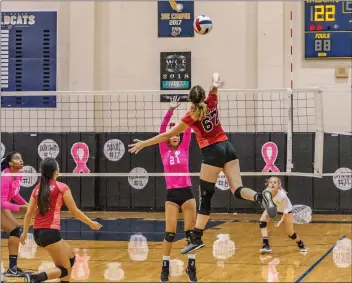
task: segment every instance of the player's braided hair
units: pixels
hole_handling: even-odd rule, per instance
[[[10,164],[9,164],[12,160],[13,156],[19,152],[14,151],[7,153],[5,157],[1,162],[1,171],[5,170],[5,169],[10,167]]]
[[[190,109],[190,113],[193,120],[201,120],[206,116],[207,110],[207,106],[204,102],[205,96],[205,92],[204,90],[201,86],[197,85],[190,90],[189,96],[188,98],[191,103],[192,101],[192,105]]]

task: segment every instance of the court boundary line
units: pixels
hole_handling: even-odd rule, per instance
[[[345,238],[346,238],[347,234],[346,234],[340,238],[329,250],[314,263],[294,282],[297,283],[298,283],[302,281],[311,271],[313,271],[316,266],[321,262],[332,252],[334,248],[337,244],[337,243]]]

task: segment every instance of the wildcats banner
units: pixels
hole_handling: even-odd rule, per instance
[[[6,92],[19,91],[56,91],[57,53],[57,12],[53,11],[26,11],[17,12],[1,12],[1,90]]]
[[[193,37],[194,35],[193,23],[194,19],[194,1],[158,1],[158,37]]]

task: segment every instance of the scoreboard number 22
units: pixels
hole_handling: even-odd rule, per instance
[[[311,21],[318,22],[322,22],[326,21],[327,22],[331,22],[335,21],[336,7],[335,5],[316,5],[311,7]]]

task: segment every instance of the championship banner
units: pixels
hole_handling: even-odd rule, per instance
[[[194,1],[158,1],[158,37],[194,37],[193,20],[194,22]]]
[[[191,52],[160,52],[160,83],[161,81],[160,90],[189,90],[191,87]]]
[[[57,12],[53,11],[40,11],[2,12],[1,13],[1,91],[8,92],[56,91],[57,57]],[[55,96],[37,97],[23,97],[18,101],[10,101],[12,97],[4,97],[3,103],[2,107],[56,107],[56,100]]]

